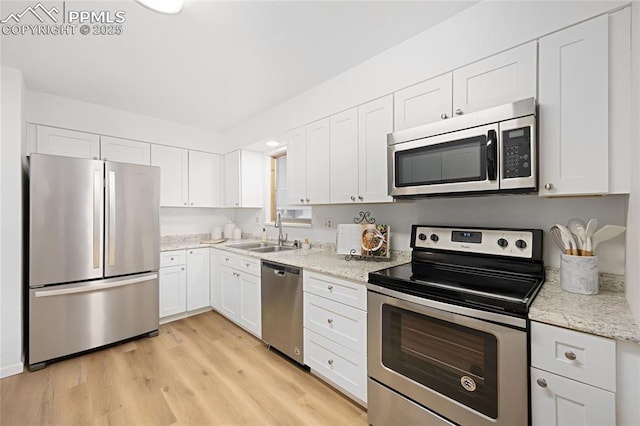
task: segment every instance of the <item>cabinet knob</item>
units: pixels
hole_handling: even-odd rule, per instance
[[[235,203],[235,206],[239,206],[239,203]]]
[[[330,359],[327,361],[329,365],[333,365],[334,362],[333,359]]]
[[[327,288],[330,292],[333,290],[333,286],[332,285],[328,285]]]
[[[306,198],[306,201],[307,203],[311,201],[310,200],[309,198]]]
[[[456,115],[461,115],[463,114],[463,110],[461,109],[456,109],[455,112]]]
[[[105,157],[105,158],[102,159],[105,161],[109,160]]]
[[[332,324],[333,323],[333,319],[329,318],[330,319],[327,319],[328,324]]]
[[[575,353],[571,351],[568,351],[564,353],[565,357],[569,360],[576,360],[576,355]]]
[[[174,257],[171,257],[170,260],[173,261],[174,259]]]
[[[536,382],[540,387],[545,388],[549,385],[548,384],[544,378],[538,378],[536,381]]]
[[[361,201],[363,201],[363,196],[359,195],[361,196],[358,196],[358,199]]]
[[[184,204],[186,207],[187,203],[186,202],[182,204]]]
[[[302,198],[300,198],[300,202],[303,203],[304,201],[304,199]]]
[[[545,189],[548,190],[552,190],[554,187],[555,186],[551,183],[546,183],[544,186]]]
[[[225,258],[225,261],[228,262],[229,260],[229,258]]]
[[[248,269],[250,267],[250,263],[247,263],[245,264]]]
[[[184,271],[186,269],[183,267],[180,269]]]
[[[350,197],[352,201],[355,201],[356,197],[355,199],[355,196],[351,195],[353,196]]]
[[[195,204],[192,202],[189,204],[193,206]]]
[[[98,160],[98,157],[96,156],[93,157],[94,160]],[[105,158],[105,160],[106,160],[106,159]]]
[[[440,117],[442,119],[447,119],[448,117],[448,115],[446,113],[442,113]]]

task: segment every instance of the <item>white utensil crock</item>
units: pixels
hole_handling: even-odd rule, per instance
[[[598,294],[598,268],[597,264],[598,260],[598,256],[577,256],[561,254],[561,288],[568,292],[580,294],[591,295]]]

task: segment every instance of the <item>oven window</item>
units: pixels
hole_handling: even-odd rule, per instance
[[[382,364],[408,378],[461,403],[491,418],[497,418],[497,340],[494,335],[470,328],[388,305],[382,305]]]
[[[401,187],[472,181],[482,181],[486,179],[486,134],[474,137],[435,145],[427,146],[401,151],[395,153],[396,187]]]

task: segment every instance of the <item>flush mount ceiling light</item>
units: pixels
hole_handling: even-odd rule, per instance
[[[265,145],[269,147],[276,147],[280,145],[280,143],[276,141],[270,140],[272,141],[269,141],[265,142]]]
[[[135,0],[140,4],[149,9],[158,12],[168,14],[176,14],[180,12],[186,0]]]

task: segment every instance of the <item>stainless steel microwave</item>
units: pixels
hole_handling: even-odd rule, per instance
[[[534,97],[520,101],[417,127],[395,132],[388,135],[388,170],[389,195],[398,198],[465,195],[508,192],[521,193],[537,191],[538,164],[537,159],[536,106]]]

